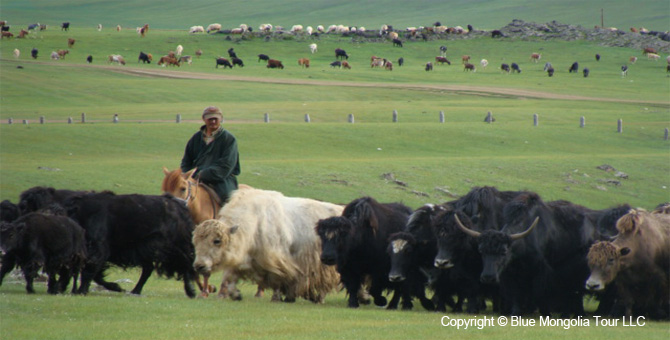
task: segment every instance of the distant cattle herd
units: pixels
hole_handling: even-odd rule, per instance
[[[422,27],[408,27],[403,30],[395,30],[391,25],[384,25],[378,30],[369,30],[364,27],[349,27],[341,25],[332,25],[327,28],[321,25],[314,28],[310,26],[294,25],[289,30],[269,24],[262,24],[256,32],[246,24],[230,29],[223,29],[221,24],[215,23],[209,25],[206,30],[203,26],[193,26],[188,29],[189,34],[205,33],[210,34],[224,33],[229,35],[261,34],[267,38],[272,34],[318,37],[322,34],[330,34],[373,36],[392,43],[393,47],[404,48],[403,41],[428,40],[430,36],[442,34],[468,34],[474,30],[470,24],[466,29],[459,26],[447,27],[437,22],[432,26]],[[158,66],[180,66],[185,63],[190,65],[194,58],[190,55],[182,56],[184,46],[178,45],[174,50],[159,58]],[[421,68],[427,71],[434,71],[434,65],[452,64],[446,57],[447,46],[442,45],[439,50],[439,56],[435,57],[435,62],[430,61],[420,64]],[[349,53],[338,47],[335,51],[335,61],[328,63],[332,67],[351,69],[352,65],[349,60]],[[243,60],[229,52],[230,60],[221,56],[215,58],[214,68],[221,66],[225,69],[244,65]],[[377,67],[393,71],[393,62],[388,58],[372,56],[370,64],[372,68]],[[259,60],[266,60],[267,68],[283,69],[284,65],[281,60],[272,59],[266,53],[258,54]],[[26,38],[35,30],[46,31],[47,25],[37,23],[28,25],[27,30],[21,29],[17,37]],[[522,73],[517,62],[501,63],[500,70],[505,73]],[[657,61],[661,57],[656,48],[646,47],[642,52],[650,60]],[[470,55],[463,55],[463,71],[477,72],[477,66],[470,62]],[[2,28],[2,38],[12,39],[14,36],[7,21],[0,21]],[[635,64],[637,57],[632,55],[621,67],[621,77],[627,77],[629,64]],[[649,31],[643,28],[637,29],[631,28],[631,32],[648,35],[666,36],[670,35],[662,32]],[[124,66],[123,55],[113,54],[106,57],[110,64],[114,62]],[[63,59],[68,50],[57,50],[50,54],[52,60]],[[138,36],[145,37],[149,30],[149,24],[135,28]],[[300,67],[309,68],[310,60],[304,56],[297,59]],[[555,70],[548,61],[544,69],[548,77],[554,76]],[[542,57],[542,53],[530,52],[530,61],[537,63]],[[489,35],[494,39],[507,37],[499,30],[492,30]],[[138,62],[151,63],[145,57],[152,54],[139,51]],[[574,62],[568,69],[568,73],[579,73],[579,62]],[[308,48],[312,55],[318,51],[317,43],[311,43]],[[60,28],[69,33],[70,22],[63,22]],[[591,70],[585,67],[582,71],[583,77],[589,77]],[[38,50],[34,47],[30,54],[35,60],[38,56]],[[73,48],[76,39],[68,38],[68,48]],[[488,59],[481,59],[480,64],[483,69],[488,65]],[[403,66],[405,60],[401,56],[397,61],[397,66]],[[194,52],[196,59],[202,55],[202,50],[198,49]],[[20,58],[21,51],[15,48],[14,53],[15,58]],[[670,72],[670,55],[667,59],[666,72]],[[595,62],[601,61],[601,56],[598,52],[595,56]],[[86,59],[88,63],[92,62],[93,57],[89,54]],[[98,24],[96,29],[102,32],[102,25]],[[121,32],[121,26],[117,25],[116,30]]]
[[[538,194],[528,191],[500,191],[494,187],[476,187],[458,199],[413,209],[400,203],[381,203],[371,197],[360,197],[343,206],[299,197],[287,197],[278,192],[257,189],[244,185],[234,192],[215,218],[196,225],[184,199],[168,195],[118,195],[111,192],[74,191],[35,186],[23,192],[17,205],[5,199],[0,205],[2,262],[0,281],[17,265],[23,272],[28,293],[35,293],[33,283],[41,267],[48,277],[47,293],[63,293],[71,282],[73,294],[89,294],[91,281],[111,291],[124,291],[117,283],[105,281],[105,272],[110,266],[141,268],[141,275],[131,293],[140,294],[151,273],[182,280],[186,296],[196,297],[192,282],[197,282],[203,297],[216,290],[207,283],[212,272],[225,272],[219,295],[242,298],[234,284],[241,278],[258,284],[258,296],[266,289],[273,289],[273,301],[291,302],[300,297],[320,304],[340,283],[348,294],[346,306],[354,308],[371,302],[389,309],[411,309],[416,298],[426,310],[478,313],[488,309],[504,315],[559,315],[563,318],[585,316],[584,296],[593,296],[600,300],[596,316],[641,315],[656,319],[670,319],[670,203],[662,203],[650,211],[623,205],[596,211],[564,200],[545,202]],[[390,302],[384,295],[393,292]]]

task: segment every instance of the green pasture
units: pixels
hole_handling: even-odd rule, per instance
[[[406,27],[429,26],[436,22],[451,26],[466,26],[471,23],[476,29],[496,29],[504,26],[514,19],[541,22],[557,21],[586,27],[601,26],[601,18],[605,27],[617,27],[625,31],[630,27],[645,27],[651,30],[664,31],[668,29],[668,17],[670,6],[666,1],[648,0],[631,1],[613,0],[595,0],[589,1],[507,0],[503,1],[483,0],[474,1],[458,0],[441,1],[427,0],[417,0],[410,2],[387,0],[357,1],[298,0],[266,1],[258,0],[232,1],[201,0],[196,3],[170,0],[144,0],[140,2],[125,0],[103,2],[99,1],[69,0],[56,2],[48,0],[5,0],[0,5],[2,19],[21,26],[38,22],[58,28],[62,22],[69,21],[75,27],[95,27],[100,23],[107,29],[121,25],[130,29],[148,23],[153,27],[167,29],[186,29],[194,25],[206,26],[212,23],[221,23],[223,27],[232,28],[244,23],[255,29],[261,24],[266,23],[283,26],[287,29],[296,24],[309,26],[340,24],[378,30],[383,23],[402,29]]]
[[[226,35],[190,35],[179,27],[157,25],[142,39],[132,29],[95,31],[92,24],[65,32],[52,27],[29,38],[0,40],[0,198],[16,202],[21,192],[37,184],[66,189],[112,190],[118,193],[160,194],[162,167],[177,168],[187,139],[200,127],[200,113],[207,105],[219,105],[224,111],[224,124],[239,140],[242,171],[240,182],[261,188],[343,204],[366,194],[383,201],[401,201],[414,208],[426,203],[439,203],[467,193],[474,186],[492,185],[502,190],[533,190],[547,200],[565,199],[597,210],[623,203],[650,209],[670,199],[670,142],[664,140],[664,129],[670,127],[670,79],[665,72],[665,62],[645,60],[638,50],[600,46],[596,43],[499,40],[484,38],[407,42],[401,50],[384,41],[374,43],[339,37],[226,40]],[[37,285],[37,295],[27,296],[21,282],[8,281],[0,289],[0,338],[7,339],[199,339],[213,335],[228,338],[330,339],[345,338],[370,339],[519,338],[666,339],[670,333],[669,324],[647,321],[644,327],[590,327],[496,327],[462,330],[440,326],[441,314],[425,312],[419,305],[411,312],[389,311],[366,305],[358,310],[347,309],[344,292],[331,295],[322,306],[300,301],[291,305],[253,298],[254,285],[243,284],[245,300],[186,299],[180,282],[151,277],[141,298],[95,290],[88,296],[46,296],[44,285]],[[180,44],[188,55],[201,48],[203,57],[177,69],[136,63],[140,50],[160,57]],[[0,4],[3,14],[24,13],[32,6],[51,9],[49,18],[60,18],[61,4],[9,1]],[[245,63],[245,68],[215,69],[214,59],[232,46]],[[405,60],[405,66],[388,71],[369,68],[370,55]],[[350,53],[353,70],[334,69],[328,66],[338,46]],[[444,43],[451,63],[426,73],[422,66],[437,55]],[[261,52],[284,61],[285,70],[269,70],[254,57]],[[64,60],[52,61],[48,57],[52,50],[65,49],[70,36],[78,41]],[[131,279],[124,287],[130,290],[139,272],[111,270],[111,279]],[[518,62],[523,73],[504,75],[498,69],[501,62]],[[566,73],[574,60],[591,69],[591,77]],[[460,56],[468,53],[479,68],[476,73],[463,72]],[[106,55],[124,54],[127,66],[107,65]],[[595,168],[606,163],[628,175],[627,180]],[[623,79],[618,69],[633,55],[640,57]],[[311,69],[301,69],[295,60],[304,56],[313,60]],[[541,68],[549,60],[558,72],[549,79]],[[118,10],[124,2],[106,2],[102,10]],[[532,51],[544,54],[538,65],[528,61]],[[84,0],[72,8],[74,14],[86,12]],[[195,15],[180,4],[172,4],[187,17]],[[491,124],[482,122],[489,110],[497,121]],[[320,50],[312,56],[307,45],[317,42]],[[33,46],[41,51],[37,61],[29,57]],[[478,66],[482,57],[490,60],[487,70]],[[618,119],[623,120],[623,133],[616,133]],[[17,61],[11,53],[16,47],[22,52]],[[448,314],[453,318],[470,319],[466,314]],[[393,110],[398,111],[398,123],[391,122]],[[88,54],[93,55],[93,65],[84,63]],[[126,12],[126,20],[143,22]],[[589,311],[596,309],[593,301],[586,301]],[[347,123],[349,113],[355,116],[355,124]],[[539,117],[539,126],[533,126],[533,114]],[[152,8],[152,1],[135,10]],[[112,123],[113,114],[118,114],[119,123]],[[580,129],[580,118],[585,117],[586,125]],[[437,120],[443,110],[446,122]],[[84,112],[88,123],[79,122]],[[239,2],[232,9],[245,9]],[[263,123],[265,112],[271,122]],[[178,113],[184,121],[175,123]]]

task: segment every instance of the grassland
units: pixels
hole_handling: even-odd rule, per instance
[[[158,194],[164,166],[177,167],[187,139],[199,128],[199,110],[211,104],[224,108],[225,126],[239,139],[242,161],[241,182],[291,195],[344,203],[366,194],[384,201],[402,201],[413,207],[452,199],[443,189],[460,196],[474,186],[493,185],[505,190],[536,190],[545,200],[564,199],[597,209],[624,203],[649,208],[670,200],[670,143],[663,140],[663,130],[670,126],[670,82],[662,64],[640,59],[622,79],[618,68],[639,51],[587,43],[476,39],[406,43],[402,50],[386,42],[375,43],[325,36],[318,40],[319,52],[310,56],[306,37],[286,40],[226,40],[224,35],[189,35],[184,31],[155,29],[142,39],[131,30],[116,31],[74,27],[68,32],[49,29],[30,39],[0,41],[0,199],[17,200],[20,192],[37,184],[72,189],[112,190],[118,193]],[[513,338],[666,339],[670,333],[669,323],[647,322],[644,327],[581,327],[492,327],[463,330],[440,326],[441,314],[424,312],[419,305],[413,312],[390,312],[366,305],[359,310],[347,310],[343,292],[328,297],[324,306],[309,303],[279,304],[252,298],[254,286],[244,285],[245,300],[239,302],[185,298],[179,282],[150,278],[142,298],[97,291],[86,297],[46,296],[45,287],[37,285],[38,295],[27,297],[20,282],[6,282],[0,289],[0,337],[8,339],[149,339],[199,339],[212,336],[240,339],[330,339],[347,338],[376,339]],[[200,47],[205,53],[190,66],[168,69],[135,63],[139,50],[161,56],[179,44],[190,54]],[[247,66],[230,70],[215,69],[213,59],[233,46]],[[403,56],[407,64],[390,72],[368,68],[371,54],[395,60]],[[464,73],[459,58],[463,53],[490,60],[490,68]],[[345,48],[351,55],[352,71],[329,68],[335,47]],[[453,66],[439,66],[431,73],[423,71],[423,63],[432,60],[445,43]],[[527,57],[537,50],[558,69],[552,79]],[[285,70],[268,70],[254,58],[261,52],[285,61]],[[78,40],[65,60],[48,61],[50,51],[65,48],[68,36]],[[38,1],[26,2],[2,2],[3,14],[29,6],[46,7]],[[517,75],[501,74],[496,67],[502,62],[518,62],[524,71]],[[590,78],[566,73],[574,60],[591,69]],[[113,52],[127,56],[127,66],[108,66],[104,59]],[[606,163],[629,175],[625,180],[595,168]],[[138,272],[112,270],[111,278],[137,280]],[[294,61],[300,57],[311,57],[313,67],[301,70]],[[407,184],[405,188],[381,177],[388,172]],[[108,2],[103,9],[111,11],[120,9],[122,2]],[[497,118],[493,125],[482,122],[488,110]],[[28,55],[33,46],[41,51],[35,62]],[[615,132],[618,118],[624,120],[624,133]],[[17,61],[10,55],[15,47],[23,53]],[[393,109],[399,112],[399,123],[390,122]],[[62,8],[60,3],[50,5],[55,17]],[[445,112],[446,123],[438,123],[438,112]],[[91,66],[83,61],[89,53],[95,58]],[[79,123],[81,113],[86,112],[88,124]],[[533,126],[532,115],[539,114],[539,126]],[[178,113],[185,119],[180,125],[173,122]],[[579,117],[586,117],[586,127],[579,128]],[[355,124],[346,123],[348,114],[355,115]],[[597,64],[592,57],[596,52],[604,56]],[[449,317],[467,319],[467,315],[449,313]],[[114,113],[120,116],[119,124],[111,123]],[[264,112],[270,115],[271,123],[263,123]],[[151,1],[137,10],[151,8]],[[37,123],[42,115],[48,123]],[[302,121],[308,113],[312,122]]]

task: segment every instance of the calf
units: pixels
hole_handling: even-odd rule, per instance
[[[341,63],[341,67],[345,69],[351,69],[351,68],[350,64],[346,61],[342,61]]]
[[[464,66],[464,71],[469,71],[476,72],[476,70],[475,65],[469,63],[465,63]]]
[[[5,254],[2,259],[2,266],[0,270],[0,285],[6,274],[12,270],[17,265],[21,267],[26,281],[26,292],[35,293],[33,282],[41,267],[48,275],[47,290],[49,294],[64,293],[71,279],[73,279],[73,293],[77,288],[77,278],[85,264],[86,256],[86,245],[83,229],[74,221],[68,217],[56,215],[50,212],[33,212],[19,218],[11,223],[3,223],[0,228],[2,249]]]
[[[395,290],[394,295],[387,308],[396,309],[400,298],[399,291],[399,285],[390,282],[388,277],[390,269],[390,259],[387,251],[389,236],[393,233],[401,231],[412,211],[408,207],[398,203],[382,204],[370,197],[363,197],[350,202],[344,209],[342,216],[328,218],[321,220],[317,223],[316,230],[322,242],[321,261],[327,265],[337,265],[337,270],[341,276],[341,280],[349,295],[348,302],[348,307],[357,308],[359,304],[357,295],[367,275],[371,281],[370,292],[377,306],[385,306],[388,302],[382,294],[383,290],[388,289]]]
[[[273,59],[269,59],[266,67],[269,68],[274,68],[283,69],[284,67],[281,61]]]
[[[6,31],[2,31],[1,34],[1,38],[12,38],[14,35],[10,32]]]
[[[268,55],[262,54],[258,54],[258,62],[262,61],[260,60],[267,61],[270,59]]]
[[[546,71],[547,71],[548,76],[551,77],[553,76],[555,71],[553,67],[551,66],[549,66]]]
[[[240,58],[234,57],[232,59],[232,65],[235,66],[244,67],[244,63],[243,62]]]
[[[403,66],[404,62],[404,58],[402,57],[400,57],[397,62],[399,67]]]
[[[465,64],[469,62],[471,57],[469,56],[471,55],[463,55],[462,58],[462,63]]]
[[[342,66],[342,62],[338,61],[335,61],[329,64],[331,65],[329,66],[334,67],[340,67]]]
[[[599,55],[601,54],[596,54],[595,57],[596,61],[600,61],[601,56]]]
[[[451,65],[450,61],[445,57],[441,56],[436,56],[435,59],[436,63],[438,63],[442,64],[447,63],[449,65]]]
[[[510,66],[508,64],[504,63],[502,64],[501,65],[501,70],[507,72],[509,75],[510,71]]]
[[[431,62],[427,62],[429,63],[426,63],[425,68],[426,71],[432,71],[433,69],[433,64]]]
[[[38,50],[37,48],[33,48],[31,51],[31,56],[33,59],[37,59],[38,55]]]
[[[588,68],[584,68],[583,71],[583,75],[585,78],[589,76],[590,70]]]
[[[76,41],[75,39],[69,38],[68,39],[68,48],[72,48]]]
[[[173,55],[175,54],[171,52],[169,55],[161,57],[157,63],[157,65],[164,67],[169,66],[175,66],[180,67],[180,63],[178,59]]]
[[[537,53],[532,53],[530,57],[531,60],[536,63],[541,59],[541,54]]]
[[[86,59],[87,63],[90,63],[88,64],[92,63],[93,58],[92,55],[88,55]]]
[[[519,65],[515,63],[512,63],[511,65],[511,69],[512,73],[517,72],[517,73],[521,73],[521,71]]]
[[[577,73],[578,71],[579,66],[578,62],[574,62],[570,67],[569,69],[569,73]]]
[[[402,41],[398,39],[394,39],[392,40],[394,48],[395,46],[399,47],[403,47]]]
[[[298,65],[304,68],[309,68],[310,64],[310,60],[306,58],[302,58],[298,59]]]
[[[138,58],[138,64],[141,60],[142,63],[148,63],[150,64],[152,60],[153,59],[151,54],[147,54],[143,52],[140,52]]]

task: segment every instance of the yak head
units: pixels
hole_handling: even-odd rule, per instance
[[[339,255],[344,251],[347,241],[353,229],[353,226],[350,220],[341,216],[336,216],[320,220],[319,220],[315,228],[316,233],[320,237],[322,246],[321,254],[320,258],[322,263],[328,265],[334,265],[337,263]]]
[[[406,232],[398,232],[390,236],[387,251],[391,260],[391,268],[388,277],[389,281],[394,282],[399,282],[405,280],[406,273],[409,267],[413,263],[412,259],[417,245],[415,238],[410,234]]]
[[[587,257],[588,265],[591,273],[585,284],[585,288],[591,291],[601,291],[605,289],[606,285],[612,282],[618,273],[620,268],[620,259],[621,255],[628,254],[627,248],[618,249],[612,242],[605,241],[601,241],[593,244],[589,250]]]
[[[434,267],[442,269],[448,269],[454,267],[456,258],[464,252],[468,244],[472,239],[466,234],[461,231],[456,222],[457,217],[468,230],[472,230],[474,224],[471,221],[462,211],[445,211],[436,217],[433,226],[437,240],[437,253],[434,260]]]
[[[503,271],[511,259],[512,254],[511,250],[511,246],[514,241],[522,239],[530,233],[539,222],[539,217],[536,217],[534,221],[529,228],[522,232],[513,234],[508,234],[502,231],[494,230],[487,230],[483,232],[478,232],[464,226],[459,219],[458,215],[454,215],[457,226],[465,233],[477,239],[479,251],[482,257],[483,265],[483,269],[479,279],[484,283],[490,283],[499,282],[500,275]]]
[[[220,269],[225,259],[227,247],[231,244],[231,236],[237,232],[238,226],[230,226],[226,223],[219,220],[207,220],[196,226],[193,235],[193,243],[195,247],[196,256],[193,265],[195,270],[199,273],[204,275],[208,275],[212,272]]]

